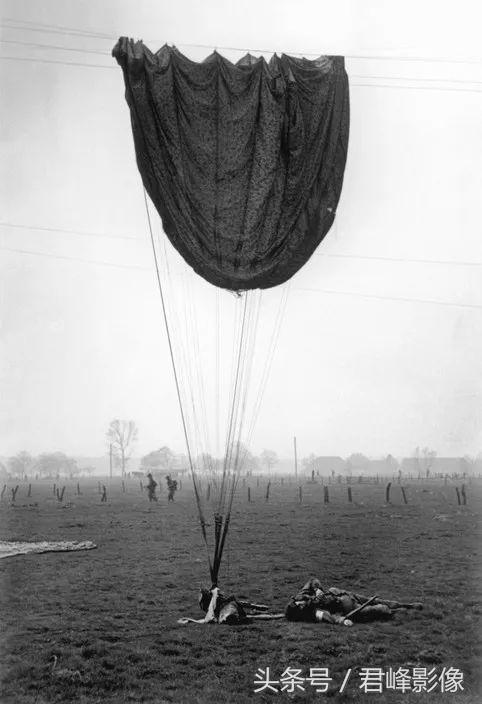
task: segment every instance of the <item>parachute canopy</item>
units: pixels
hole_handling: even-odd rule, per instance
[[[306,263],[333,223],[342,185],[348,144],[349,118],[348,80],[342,56],[324,56],[312,61],[276,54],[268,61],[248,54],[234,64],[215,52],[199,63],[186,58],[174,47],[163,46],[155,55],[142,43],[122,37],[112,51],[123,70],[138,165],[146,190],[162,218],[163,228],[176,249],[193,269],[211,284],[233,290],[268,288],[285,282]]]

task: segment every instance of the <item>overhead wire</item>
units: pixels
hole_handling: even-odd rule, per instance
[[[482,81],[474,79],[442,78],[405,76],[387,76],[354,74],[350,73],[350,79],[355,79],[364,80],[368,79],[373,80],[392,80],[413,82],[432,83],[468,84],[471,85],[482,85]],[[60,51],[99,55],[111,57],[111,52],[87,49],[78,47],[53,45],[31,42],[26,42],[18,40],[0,39],[0,43],[14,45],[30,47],[38,49],[46,49]],[[32,57],[32,61],[40,61],[36,57]],[[102,67],[116,68],[111,66],[102,65]],[[90,66],[98,66],[94,64],[87,64]],[[81,65],[74,62],[72,65]]]
[[[3,18],[2,22],[7,23],[6,28],[49,33],[57,33],[76,36],[89,37],[101,39],[117,39],[119,35],[82,29],[27,20],[20,20],[12,18]],[[345,54],[345,58],[360,60],[380,60],[423,63],[446,63],[469,64],[482,64],[482,58],[464,58],[412,56],[397,56],[376,54],[372,55],[362,54]],[[279,50],[263,48],[246,48],[217,45],[216,49],[225,51],[252,52],[263,54],[270,54],[281,53]],[[201,48],[213,51],[213,46],[208,44],[190,43],[182,43],[176,42],[176,46],[190,48]],[[305,57],[311,56],[316,57],[320,56],[320,52],[296,52],[288,50],[282,53]],[[336,52],[321,52],[326,55],[336,55]],[[163,40],[149,39],[150,43],[156,41],[160,42]]]
[[[400,263],[406,263],[434,265],[473,266],[482,266],[482,261],[454,260],[440,259],[431,259],[407,257],[393,257],[377,255],[366,255],[346,253],[326,252],[317,250],[313,255],[329,258],[344,258],[357,260],[378,261]],[[145,244],[145,241],[139,237],[131,235],[118,235],[102,232],[91,232],[89,231],[29,224],[16,223],[0,221],[0,227],[9,227],[17,229],[34,230],[64,234],[69,234],[83,236],[134,241],[140,244]],[[165,251],[164,261],[168,267],[168,258]]]

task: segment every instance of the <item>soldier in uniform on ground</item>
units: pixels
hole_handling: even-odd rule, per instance
[[[170,475],[166,475],[166,479],[168,491],[168,501],[174,501],[174,495],[177,490],[177,481],[172,479]]]
[[[390,619],[396,609],[422,609],[422,603],[406,603],[374,597],[370,598],[364,595],[340,589],[333,587],[325,590],[318,579],[311,578],[294,597],[292,597],[286,608],[285,613],[287,619],[293,621],[319,622],[323,621],[350,626],[355,622],[361,622]],[[352,614],[354,610],[358,611]]]
[[[149,481],[148,480],[147,488],[149,501],[157,501],[157,497],[155,491],[156,491],[157,483],[153,478],[152,474],[148,472],[147,476]]]

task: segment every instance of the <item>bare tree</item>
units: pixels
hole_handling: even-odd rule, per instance
[[[110,424],[107,433],[107,438],[112,447],[113,454],[121,468],[122,476],[126,475],[126,466],[131,456],[133,447],[138,435],[138,430],[134,421],[130,420],[129,421],[114,419]]]
[[[61,452],[54,452],[52,453],[42,453],[37,459],[35,466],[35,470],[42,476],[55,478],[60,475],[65,476],[73,476],[78,470],[77,464],[75,459],[69,457]]]
[[[15,456],[9,458],[8,463],[8,468],[12,476],[23,478],[27,474],[27,470],[31,467],[33,463],[33,459],[29,453],[25,451],[21,451]]]
[[[270,474],[272,467],[278,463],[278,458],[277,453],[271,450],[265,449],[261,454],[260,458],[262,463],[267,469]]]

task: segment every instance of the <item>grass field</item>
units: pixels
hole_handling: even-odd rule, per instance
[[[82,495],[77,497],[68,483],[63,505],[54,498],[50,481],[33,483],[31,497],[26,499],[26,485],[21,483],[14,508],[5,495],[0,507],[1,535],[6,540],[94,540],[99,549],[85,552],[18,556],[0,560],[2,631],[2,703],[7,704],[162,702],[189,703],[310,702],[327,700],[345,702],[446,702],[476,704],[482,701],[480,682],[480,511],[482,503],[482,484],[476,480],[468,484],[468,505],[458,507],[454,486],[435,481],[407,483],[408,506],[403,504],[398,485],[392,487],[391,505],[385,505],[385,484],[353,484],[353,505],[347,502],[345,485],[330,485],[330,504],[324,505],[322,484],[303,483],[303,503],[299,502],[298,483],[273,481],[268,504],[264,499],[265,480],[250,480],[253,502],[246,500],[247,485],[241,488],[235,504],[221,578],[222,590],[267,604],[279,612],[309,576],[318,576],[325,586],[336,586],[385,597],[424,602],[424,611],[399,612],[392,621],[343,627],[273,621],[242,627],[177,625],[179,616],[201,617],[197,604],[199,584],[208,586],[207,565],[191,488],[185,484],[170,505],[163,490],[159,503],[150,505],[134,479],[123,494],[118,479],[108,486],[108,504],[101,504],[96,481],[81,480]],[[362,667],[399,668],[458,668],[464,672],[463,692],[432,693],[386,690],[381,694],[361,691],[359,674]],[[254,693],[256,668],[268,668],[275,680],[289,667],[300,669],[306,678],[311,667],[327,667],[332,678],[328,693],[317,693],[309,683],[295,693]],[[338,691],[349,667],[353,669],[343,694]]]

